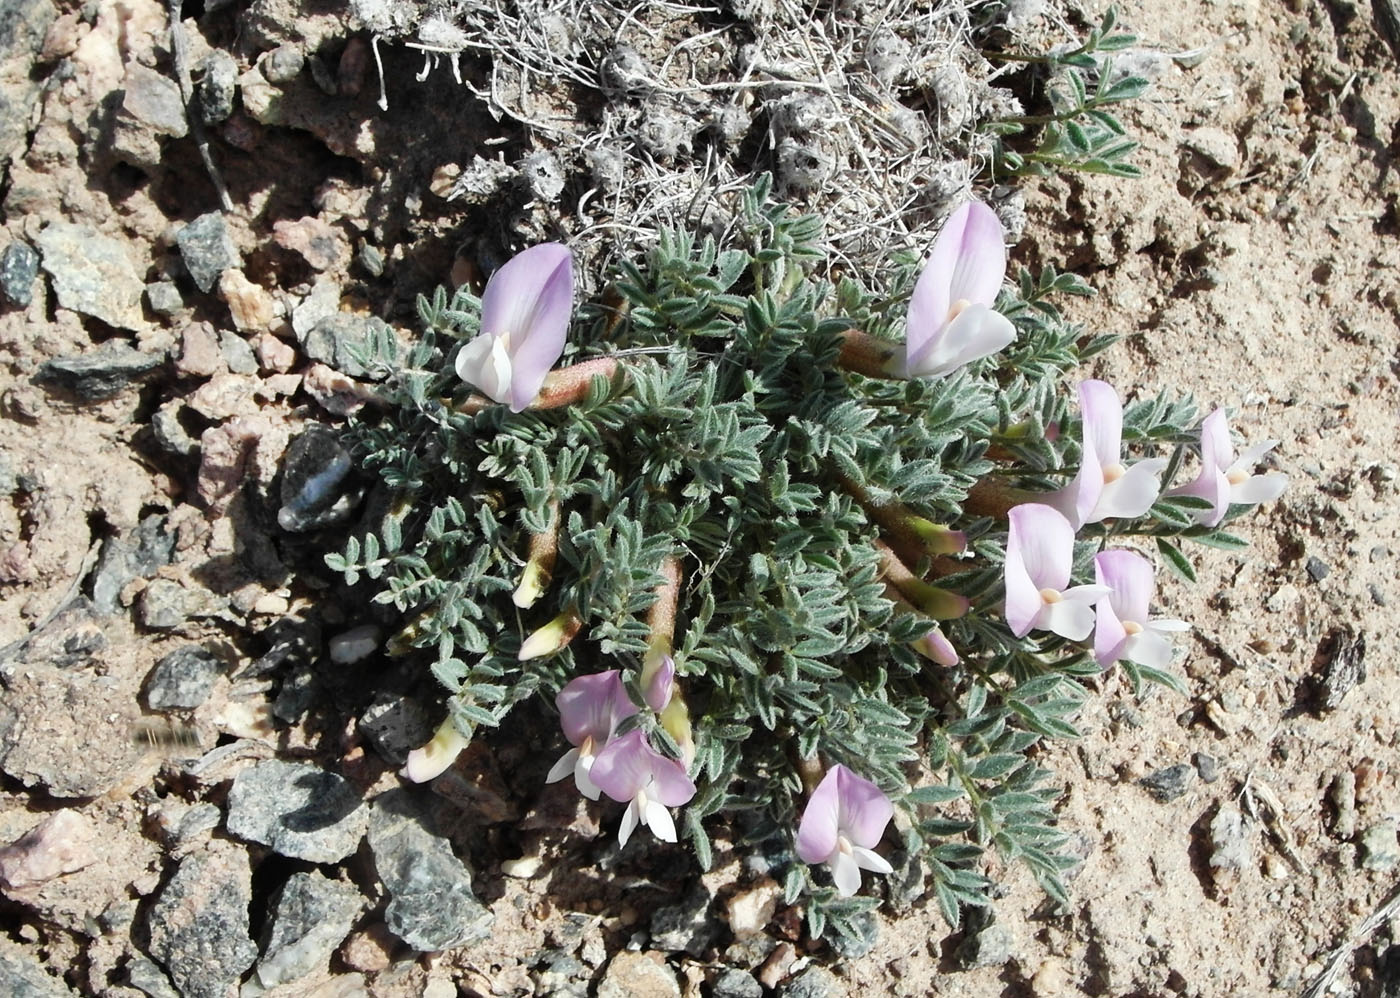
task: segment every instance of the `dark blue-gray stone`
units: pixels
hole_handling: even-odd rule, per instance
[[[146,679],[144,694],[146,704],[151,710],[192,709],[203,704],[212,692],[224,664],[220,658],[199,645],[188,645],[170,652],[155,665]]]
[[[230,117],[234,108],[236,89],[236,82],[239,72],[236,60],[224,50],[216,49],[203,61],[204,74],[195,90],[195,104],[202,121],[209,125],[216,125]]]
[[[206,293],[211,292],[224,270],[237,268],[241,261],[221,212],[213,211],[200,216],[181,228],[176,236],[176,242],[187,270],[199,289]]]
[[[313,422],[291,443],[284,458],[280,494],[282,505],[278,513],[278,525],[290,532],[309,531],[348,518],[359,495],[347,495],[344,484],[351,469],[350,457],[333,431]]]
[[[136,527],[119,536],[108,538],[104,543],[93,573],[91,590],[93,606],[98,613],[111,614],[121,612],[120,593],[136,578],[150,579],[163,566],[169,564],[174,553],[175,535],[166,531],[166,516],[154,512],[144,518]]]
[[[331,955],[345,938],[362,906],[363,900],[359,890],[351,884],[330,880],[317,871],[294,873],[273,897],[270,927],[264,940],[262,957],[256,967],[255,978],[263,987],[268,988],[296,980],[328,965]]]
[[[164,356],[137,350],[117,341],[108,341],[89,353],[51,359],[42,364],[34,380],[45,388],[69,393],[79,402],[99,401],[114,397],[140,378],[164,364]]]
[[[27,307],[33,299],[33,286],[38,274],[40,255],[26,243],[16,240],[8,245],[0,258],[0,296],[19,308]]]
[[[391,932],[416,949],[429,952],[443,950],[487,937],[495,916],[478,901],[471,889],[471,872],[453,852],[450,843],[433,828],[432,814],[410,790],[400,788],[383,793],[373,801],[368,837],[377,872],[390,897],[384,920]]]

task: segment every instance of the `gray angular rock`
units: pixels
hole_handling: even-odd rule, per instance
[[[448,841],[432,828],[431,812],[421,805],[412,791],[400,788],[383,793],[373,801],[368,838],[378,874],[390,897],[384,920],[392,933],[417,950],[438,951],[487,937],[495,916],[476,899],[471,889],[471,872],[454,854]]]
[[[152,413],[151,422],[152,436],[158,447],[166,453],[183,457],[196,456],[200,451],[200,442],[193,437],[180,422],[177,411],[184,408],[180,399],[176,399]]]
[[[1004,965],[1012,958],[1015,939],[1010,928],[998,920],[990,908],[977,908],[970,911],[967,918],[968,934],[956,951],[957,960],[966,968],[990,967]]]
[[[51,359],[42,364],[35,378],[39,385],[69,393],[79,402],[99,401],[114,397],[143,376],[160,367],[165,360],[162,356],[137,350],[117,341],[108,341],[90,352],[78,355]]]
[[[432,737],[435,726],[422,705],[415,700],[386,693],[377,696],[360,717],[359,730],[365,734],[382,757],[392,765],[399,766],[405,764],[409,752],[423,745]]]
[[[291,763],[273,759],[264,761],[240,773],[235,779],[228,800],[227,831],[243,839],[267,845],[281,855],[321,863],[336,863],[354,852],[365,832],[370,813],[355,788],[340,776],[310,764]]]
[[[361,346],[372,332],[373,319],[337,311],[318,320],[301,339],[302,352],[310,359],[322,362],[351,377],[362,377],[367,373],[364,368],[351,354],[351,345]]]
[[[209,617],[217,615],[222,605],[219,597],[199,587],[188,587],[172,579],[156,578],[141,592],[136,605],[136,621],[143,626],[155,630],[171,630],[179,627],[191,618]]]
[[[279,85],[292,82],[301,72],[305,64],[305,56],[299,46],[290,43],[280,45],[265,54],[260,63],[264,77],[271,83]]]
[[[107,637],[103,629],[103,622],[88,600],[80,597],[59,613],[41,630],[32,635],[20,654],[20,660],[27,664],[41,664],[63,669],[90,664],[93,657],[107,646]]]
[[[1209,865],[1213,871],[1222,871],[1213,875],[1218,878],[1225,874],[1238,873],[1250,867],[1254,863],[1250,839],[1246,831],[1243,814],[1235,805],[1228,803],[1221,804],[1209,827],[1211,850]]]
[[[294,873],[273,898],[270,928],[255,973],[258,983],[268,988],[295,980],[327,965],[332,954],[348,933],[362,905],[360,891],[352,885],[330,880],[317,871]]]
[[[74,993],[59,979],[51,976],[27,953],[6,945],[0,948],[0,994],[10,998],[72,998]]]
[[[147,706],[152,710],[193,709],[204,703],[212,692],[219,674],[223,671],[223,661],[200,645],[187,645],[168,654],[158,661],[145,680],[144,697]]]
[[[225,121],[233,112],[236,93],[236,81],[240,71],[236,61],[229,53],[217,48],[203,61],[203,75],[195,90],[195,105],[201,120],[207,125],[215,125]]]
[[[184,104],[178,85],[173,79],[136,61],[127,63],[122,106],[123,113],[135,122],[159,134],[175,137],[182,137],[187,134],[188,126]]]
[[[10,243],[0,255],[0,297],[21,308],[29,306],[33,298],[33,286],[38,274],[40,257],[38,253],[26,243],[17,240]]]
[[[118,328],[136,331],[143,327],[140,304],[145,285],[124,241],[105,236],[91,226],[73,223],[52,222],[40,233],[36,241],[42,257],[42,268],[50,277],[60,306],[92,317]]]
[[[104,543],[92,577],[91,591],[93,608],[102,615],[121,612],[120,594],[127,585],[139,578],[152,578],[161,567],[170,563],[174,553],[175,535],[166,531],[166,516],[154,513],[142,519],[138,525],[122,535],[108,538]]]
[[[176,235],[176,242],[187,270],[198,288],[205,293],[211,292],[225,270],[241,267],[241,258],[229,232],[222,212],[212,211],[198,217],[181,228]]]
[[[284,458],[280,493],[282,505],[278,513],[278,525],[290,532],[305,532],[348,518],[359,495],[347,495],[343,483],[351,469],[350,456],[340,444],[334,432],[322,425],[312,423],[290,444]]]
[[[715,980],[711,994],[713,998],[763,998],[763,988],[751,973],[736,969],[729,969],[722,972]]]
[[[249,935],[249,907],[252,899],[251,874],[247,852],[228,843],[212,842],[209,850],[184,856],[147,915],[150,942],[149,951],[169,973],[182,998],[222,998],[257,958],[257,949]]]
[[[161,315],[168,317],[175,315],[184,307],[184,301],[177,285],[171,281],[158,281],[147,285],[145,289],[146,301],[151,310]]]
[[[820,966],[810,965],[780,986],[777,990],[778,998],[847,998],[848,990],[845,984],[833,973]]]
[[[315,701],[320,689],[315,669],[308,664],[300,663],[294,665],[284,678],[273,705],[273,715],[279,720],[289,725],[298,723]]]
[[[258,370],[258,362],[251,345],[236,332],[222,329],[219,333],[219,342],[221,354],[230,372],[236,374],[255,374]]]

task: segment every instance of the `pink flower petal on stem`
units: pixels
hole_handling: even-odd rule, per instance
[[[912,293],[908,313],[906,339],[906,375],[911,376],[936,376],[952,369],[939,370],[943,363],[957,352],[939,347],[936,342],[948,332],[954,306],[959,302],[990,307],[994,303],[1005,273],[1006,253],[1001,225],[994,212],[984,204],[974,201],[962,205],[951,214],[936,238],[928,260]],[[938,361],[931,364],[925,362],[932,355],[937,355]],[[977,356],[985,356],[1001,347],[995,347]]]
[[[1035,629],[1045,603],[1040,591],[1047,588],[1059,591],[1069,583],[1073,551],[1073,531],[1065,517],[1053,507],[1039,503],[1028,503],[1010,509],[1005,568],[1005,614],[1007,622],[1016,636],[1021,637]]]
[[[610,741],[598,754],[590,771],[590,777],[595,785],[615,801],[625,803],[631,801],[652,779],[651,761],[643,732],[639,728]]]
[[[796,851],[800,858],[807,863],[824,863],[837,848],[839,829],[838,823],[840,810],[836,768],[828,771],[811,795],[800,820],[796,841]]]
[[[888,823],[893,818],[893,806],[889,799],[874,783],[859,776],[840,764],[832,768],[837,774],[837,790],[839,810],[839,824],[854,845],[870,848],[878,844]]]
[[[1081,409],[1083,450],[1093,450],[1101,467],[1119,463],[1121,455],[1122,404],[1116,390],[1106,382],[1095,380],[1085,380],[1079,387]]]
[[[560,712],[561,727],[570,743],[576,746],[582,745],[586,738],[592,738],[598,748],[608,741],[619,722],[638,711],[628,698],[618,670],[609,670],[602,673],[578,677],[566,685],[556,697],[556,705]]]
[[[457,371],[461,377],[477,386],[497,401],[508,401],[513,412],[523,411],[536,397],[547,373],[562,353],[573,307],[572,253],[560,243],[545,243],[527,249],[506,262],[490,279],[482,296],[481,335],[458,354]],[[505,376],[509,378],[508,393],[500,383]],[[491,337],[489,348],[478,343],[485,337]],[[509,361],[494,355],[503,350]]]
[[[1203,468],[1225,472],[1234,463],[1233,448],[1229,433],[1226,413],[1223,408],[1216,408],[1203,420],[1200,431],[1200,450]]]
[[[645,698],[648,705],[653,712],[659,713],[664,710],[671,698],[675,673],[675,663],[671,656],[665,655],[662,659],[645,692]]]
[[[1155,588],[1153,565],[1135,552],[1119,549],[1102,551],[1094,557],[1098,584],[1108,586],[1112,590],[1107,598],[1119,620],[1143,625],[1147,624],[1151,599]]]

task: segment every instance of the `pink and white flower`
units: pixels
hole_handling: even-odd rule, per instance
[[[1001,223],[989,206],[973,200],[955,209],[938,234],[927,262],[912,293],[908,310],[905,354],[903,359],[904,377],[942,378],[971,362],[989,356],[1013,342],[1016,335],[1014,324],[992,309],[1004,277],[1007,258]]]
[[[803,862],[825,864],[830,870],[837,888],[843,896],[854,895],[860,886],[862,869],[884,874],[892,872],[891,864],[873,851],[893,815],[890,799],[874,784],[836,763],[812,793],[800,821],[796,841],[796,851]]]
[[[1251,446],[1236,457],[1228,428],[1225,410],[1217,407],[1202,423],[1200,440],[1201,470],[1197,478],[1190,483],[1171,490],[1168,494],[1195,496],[1212,502],[1211,508],[1193,511],[1197,523],[1212,527],[1219,525],[1231,504],[1253,505],[1277,498],[1288,487],[1287,475],[1277,474],[1254,475],[1252,470],[1262,457],[1277,445],[1278,441],[1266,441]]]
[[[600,790],[590,775],[600,753],[610,743],[620,722],[638,711],[627,695],[618,670],[610,670],[602,673],[578,677],[566,685],[556,697],[562,727],[566,737],[573,747],[560,758],[547,774],[546,782],[554,783],[572,774],[579,792],[593,800],[599,800]]]
[[[1059,510],[1076,532],[1082,525],[1110,518],[1135,518],[1147,512],[1160,495],[1160,477],[1168,462],[1165,458],[1149,458],[1127,466],[1122,460],[1122,404],[1114,387],[1102,381],[1086,380],[1079,385],[1082,423],[1081,463],[1077,475],[1067,487],[1044,497],[1043,501]]]
[[[482,297],[480,333],[457,352],[456,374],[496,402],[508,404],[513,412],[520,412],[535,400],[548,372],[562,354],[573,306],[572,253],[560,243],[543,243],[522,251],[498,269],[489,280]]]
[[[1048,505],[1030,503],[1016,506],[1009,511],[1009,527],[1004,568],[1005,598],[1005,619],[1017,638],[1022,637],[1034,630],[1048,630],[1075,642],[1086,638],[1094,624],[1094,602],[1107,592],[1100,584],[1069,587],[1073,561],[1074,530],[1063,515]]]
[[[1095,556],[1096,580],[1109,591],[1098,602],[1094,641],[1095,660],[1105,669],[1122,659],[1159,670],[1164,668],[1171,662],[1172,646],[1165,634],[1190,629],[1187,622],[1175,619],[1150,619],[1149,608],[1155,585],[1153,566],[1148,560],[1130,550],[1105,550]]]
[[[693,799],[696,789],[683,764],[656,751],[647,741],[640,728],[613,739],[599,754],[592,765],[591,776],[593,783],[612,799],[627,805],[619,831],[619,845],[624,846],[639,823],[649,827],[658,838],[668,842],[677,842],[675,825],[668,808],[681,806]]]

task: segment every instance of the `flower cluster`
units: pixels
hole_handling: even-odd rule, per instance
[[[575,313],[572,252],[556,242],[525,249],[492,275],[479,302],[466,289],[420,307],[431,334],[406,354],[389,338],[377,350],[389,404],[357,426],[357,458],[394,496],[331,563],[352,585],[367,575],[407,618],[387,653],[421,652],[452,696],[450,715],[430,741],[409,755],[405,777],[430,781],[454,763],[476,728],[499,725],[515,704],[538,689],[552,690],[566,747],[544,777],[623,808],[616,838],[625,845],[641,824],[665,842],[685,838],[708,864],[710,816],[737,812],[751,841],[785,840],[794,859],[780,874],[790,904],[806,897],[814,936],[872,905],[857,897],[863,872],[890,873],[882,851],[897,807],[904,849],[922,856],[945,918],[988,897],[984,847],[1024,861],[1052,894],[1061,889],[1063,835],[1033,747],[1040,739],[1076,737],[1092,668],[1120,667],[1132,681],[1170,682],[1171,635],[1186,624],[1154,616],[1155,568],[1132,544],[1148,537],[1177,570],[1190,565],[1171,540],[1242,545],[1220,528],[1246,507],[1279,496],[1287,480],[1255,471],[1272,442],[1236,451],[1224,413],[1165,398],[1125,407],[1106,381],[1079,382],[1077,420],[1061,380],[1096,346],[1044,299],[1084,287],[1050,269],[1005,285],[1009,257],[996,212],[976,200],[954,209],[922,264],[899,270],[892,287],[909,288],[907,310],[852,278],[833,285],[806,275],[821,254],[819,222],[770,204],[763,186],[744,196],[731,249],[681,233],[664,238],[643,264],[622,261],[608,304]],[[1199,458],[1182,481],[1171,470]]]
[[[1115,389],[1104,381],[1086,380],[1079,387],[1082,429],[1081,466],[1067,487],[1011,508],[1004,565],[1005,619],[1017,638],[1042,629],[1072,641],[1083,641],[1093,630],[1093,656],[1103,669],[1123,660],[1160,670],[1171,661],[1171,645],[1163,635],[1190,627],[1181,620],[1149,618],[1149,609],[1155,585],[1152,564],[1130,549],[1100,550],[1094,557],[1095,584],[1070,586],[1076,532],[1081,526],[1113,518],[1130,519],[1144,515],[1162,495],[1161,478],[1168,459],[1151,457],[1126,466],[1122,460],[1123,405]],[[1211,506],[1193,511],[1198,522],[1212,527],[1222,521],[1230,502],[1255,503],[1276,497],[1287,487],[1286,475],[1250,475],[1249,470],[1275,443],[1266,441],[1235,460],[1223,411],[1216,409],[1204,422],[1200,431],[1201,473],[1195,481],[1167,493],[1208,499]]]

